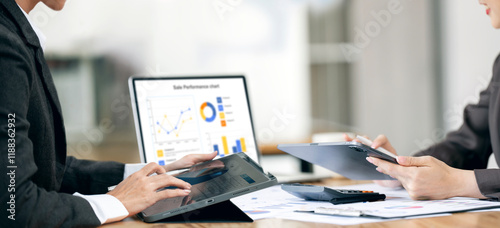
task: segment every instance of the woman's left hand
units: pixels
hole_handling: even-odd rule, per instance
[[[176,161],[167,165],[163,166],[167,172],[169,171],[181,169],[190,167],[199,163],[211,160],[217,155],[217,151],[209,154],[193,154],[187,155]]]
[[[397,159],[399,165],[395,164],[379,159],[372,157],[367,158],[368,161],[376,166],[378,171],[391,176],[399,180],[403,186],[408,192],[411,198],[415,200],[420,200],[443,199],[460,196],[466,197],[485,198],[480,192],[473,171],[453,168],[441,161],[431,156],[416,157],[398,156]]]

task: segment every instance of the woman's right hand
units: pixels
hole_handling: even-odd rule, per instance
[[[372,145],[367,145],[375,149],[381,147],[396,155],[398,154],[391,144],[388,139],[385,135],[380,135],[373,141]],[[374,183],[384,187],[395,188],[403,187],[399,180],[374,180]],[[358,139],[354,139],[350,137],[346,134],[344,134],[344,139],[347,141],[356,141],[361,143]]]
[[[164,199],[189,195],[191,186],[190,184],[167,174],[165,169],[161,166],[155,163],[149,163],[140,170],[131,175],[121,182],[111,191],[107,193],[117,198],[125,207],[129,213],[128,217],[136,214],[144,210],[160,200]],[[170,186],[178,187],[175,189],[170,189],[159,191],[158,190]],[[121,218],[114,218],[113,221],[107,221],[105,223],[117,221],[124,219],[125,217]],[[158,175],[151,175],[155,173]]]

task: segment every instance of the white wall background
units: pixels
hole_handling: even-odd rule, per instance
[[[387,135],[400,154],[408,154],[440,141],[446,133],[457,128],[462,123],[463,109],[467,104],[477,102],[479,92],[486,87],[490,79],[493,61],[500,51],[500,31],[493,29],[483,7],[476,1],[464,1],[440,0],[441,10],[438,16],[442,19],[441,31],[434,31],[431,26],[438,22],[431,15],[432,1],[420,1],[398,0],[402,8],[402,12],[393,16],[388,26],[384,27],[378,35],[371,37],[369,43],[353,66],[354,79],[353,88],[353,99],[354,129],[372,137],[382,133]],[[376,20],[371,13],[387,10],[390,0],[372,1],[353,1],[352,18],[352,37],[356,35],[354,29],[358,28],[364,31],[366,25]],[[433,68],[437,57],[434,53],[434,47],[442,50],[442,75],[437,75]],[[434,32],[440,32],[442,41],[434,44],[432,38]],[[436,112],[437,99],[442,99],[442,113]],[[440,76],[442,81],[442,87],[438,88],[436,83]]]
[[[407,155],[419,149],[414,140],[426,138],[437,124],[435,105],[436,95],[432,47],[432,31],[430,27],[431,19],[429,15],[430,1],[371,1],[357,0],[352,3],[351,23],[352,41],[362,51],[352,64],[353,78],[351,88],[351,95],[353,99],[353,128],[360,134],[365,134],[373,138],[380,134],[387,135],[399,154]],[[361,32],[365,34],[366,38],[362,38]],[[373,16],[383,14],[391,16]],[[395,7],[390,4],[397,3]]]
[[[46,53],[81,55],[94,55],[105,54],[126,63],[138,74],[191,74],[244,73],[248,78],[255,123],[259,141],[265,143],[278,143],[302,141],[310,137],[309,84],[307,25],[307,1],[277,0],[206,1],[188,0],[69,0],[62,12],[53,12],[40,4],[30,15],[45,33],[48,39]],[[431,0],[399,0],[403,9],[401,13],[392,15],[390,23],[382,28],[378,34],[372,37],[360,56],[352,65],[353,130],[373,137],[382,133],[387,134],[401,154],[408,154],[438,140],[446,131],[457,128],[461,122],[463,107],[468,103],[477,101],[478,92],[485,87],[490,78],[493,60],[500,51],[500,31],[492,29],[483,7],[474,1],[441,0],[442,36],[442,45],[437,47],[433,45],[431,24],[436,23],[430,14]],[[350,30],[355,37],[357,28],[364,31],[367,24],[376,21],[371,13],[388,9],[388,0],[367,1],[363,0],[350,0],[352,5]],[[442,49],[443,75],[443,88],[436,88],[434,66],[434,48]],[[221,18],[213,6],[214,1],[224,3],[231,8]],[[436,100],[443,96],[443,113],[436,113]],[[329,4],[319,4],[315,7],[327,7]],[[283,120],[283,112],[290,117]]]
[[[301,141],[310,136],[309,85],[308,87],[307,10],[305,2],[252,0],[244,1],[224,0],[208,1],[186,0],[179,1],[169,0],[69,0],[62,12],[52,12],[40,3],[30,15],[41,28],[48,38],[46,53],[78,55],[90,55],[105,54],[126,63],[136,74],[159,75],[194,75],[243,73],[247,76],[256,129],[259,142],[264,144]],[[228,11],[217,11],[214,4]]]

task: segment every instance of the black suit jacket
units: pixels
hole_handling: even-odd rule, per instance
[[[480,93],[480,99],[478,103],[466,106],[464,113],[464,121],[462,126],[456,131],[449,133],[444,141],[416,154],[416,156],[429,155],[433,156],[456,168],[474,170],[477,183],[482,194],[496,200],[500,200],[500,169],[486,169],[490,155],[494,153],[497,164],[500,164],[500,94],[499,90],[500,84],[500,54],[495,61],[493,69],[493,75],[488,88]]]
[[[37,37],[26,18],[14,0],[0,0],[0,144],[0,193],[0,223],[2,227],[57,227],[93,226],[101,225],[89,203],[85,199],[71,195],[76,191],[85,194],[105,193],[108,186],[115,185],[123,179],[124,165],[116,162],[98,162],[79,160],[72,157],[66,157],[66,139],[60,105],[54,84]],[[15,212],[14,221],[8,218]]]

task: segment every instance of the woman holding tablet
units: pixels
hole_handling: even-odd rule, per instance
[[[414,157],[398,156],[399,166],[376,158],[368,158],[366,159],[377,167],[377,171],[387,174],[399,180],[397,181],[382,181],[377,183],[387,186],[403,186],[413,199],[421,200],[434,199],[442,199],[461,196],[496,200],[500,200],[500,169],[486,169],[489,156],[494,153],[498,165],[500,163],[500,55],[495,61],[493,69],[493,76],[487,89],[480,93],[480,99],[477,104],[469,105],[465,107],[463,124],[459,129],[448,134],[445,140],[417,153]],[[493,28],[500,28],[500,0],[479,0],[479,4],[486,6],[486,13],[490,18]],[[396,154],[395,150],[385,136],[381,135],[376,138],[371,146],[375,148],[382,147]],[[346,140],[352,140],[350,137],[345,136]]]

